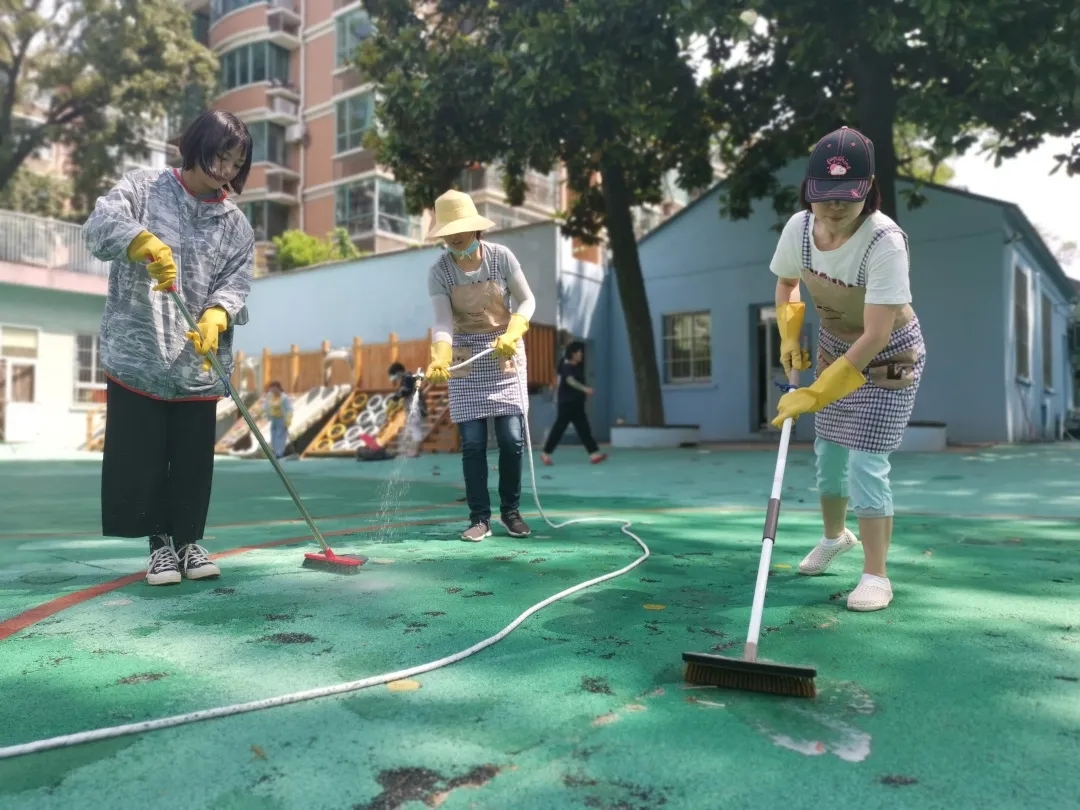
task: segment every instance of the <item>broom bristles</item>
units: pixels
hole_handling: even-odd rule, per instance
[[[770,694],[809,698],[816,697],[815,670],[811,668],[795,667],[764,662],[754,662],[696,653],[684,653],[683,657],[685,662],[684,679],[689,683]]]

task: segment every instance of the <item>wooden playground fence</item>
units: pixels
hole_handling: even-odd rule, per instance
[[[344,351],[331,349],[330,341],[323,341],[319,351],[302,351],[294,344],[288,353],[274,355],[268,348],[263,351],[258,375],[245,367],[243,352],[237,352],[232,380],[234,387],[242,387],[244,375],[251,373],[255,379],[247,381],[254,388],[263,392],[272,381],[279,381],[286,392],[299,393],[325,385],[351,384],[360,390],[380,390],[388,387],[387,370],[392,363],[401,362],[409,371],[426,368],[430,360],[431,331],[425,339],[400,341],[395,333],[389,334],[387,343],[367,344],[355,337],[351,347]],[[555,327],[534,323],[524,337],[530,390],[554,385],[556,374],[557,336]]]

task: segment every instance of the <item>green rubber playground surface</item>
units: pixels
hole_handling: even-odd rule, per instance
[[[682,651],[739,654],[748,618],[774,453],[720,448],[614,453],[607,465],[589,466],[581,448],[561,448],[554,467],[537,469],[540,498],[553,521],[592,515],[626,517],[652,556],[623,576],[565,598],[532,616],[501,642],[460,662],[397,684],[0,761],[0,807],[219,810],[456,810],[670,810],[870,808],[1076,808],[1080,801],[1080,446],[1065,444],[894,456],[893,486],[898,512],[890,570],[896,601],[880,614],[848,613],[844,602],[861,569],[861,551],[852,551],[819,578],[798,577],[795,566],[820,535],[809,449],[791,451],[761,644],[762,658],[819,668],[817,699],[791,699],[687,686],[682,679]],[[625,567],[642,552],[614,523],[549,529],[525,497],[533,538],[461,543],[465,511],[458,457],[437,456],[399,462],[304,461],[285,466],[336,551],[370,557],[359,576],[347,577],[300,568],[314,543],[266,461],[219,462],[205,547],[223,556],[221,579],[151,589],[137,575],[146,563],[145,543],[99,536],[97,461],[7,461],[0,471],[0,747],[263,699],[399,671],[459,652],[496,633],[532,605],[580,582]]]

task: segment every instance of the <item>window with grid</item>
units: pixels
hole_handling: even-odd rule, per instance
[[[398,183],[383,179],[377,179],[378,230],[402,236],[409,236],[412,228],[412,219],[407,211],[403,187]]]
[[[287,205],[270,201],[260,201],[258,202],[243,204],[242,209],[252,226],[257,242],[269,241],[289,229],[290,215],[290,209]]]
[[[220,83],[222,91],[226,91],[250,84],[277,79],[284,83],[289,83],[289,51],[271,42],[263,41],[237,47],[220,55]]]
[[[336,103],[336,151],[340,153],[362,147],[364,134],[373,123],[374,111],[374,97],[372,93],[363,93]]]
[[[364,9],[356,9],[337,18],[335,22],[336,57],[336,67],[342,67],[351,62],[359,45],[371,35],[372,29],[370,17]]]
[[[252,162],[268,162],[280,165],[287,165],[286,150],[285,127],[272,122],[263,121],[249,124],[248,128],[252,138]]]
[[[1016,376],[1023,379],[1031,379],[1031,324],[1030,277],[1028,271],[1019,265],[1014,265],[1014,310],[1013,315]]]
[[[368,234],[374,231],[376,200],[376,179],[372,177],[336,187],[335,225],[348,229],[350,235]]]
[[[106,385],[105,372],[101,365],[99,337],[95,335],[76,335],[74,402],[79,403],[95,403],[104,401]]]
[[[1043,386],[1048,389],[1053,388],[1054,384],[1053,342],[1053,304],[1051,299],[1043,294],[1041,304],[1042,372]]]
[[[662,320],[664,353],[664,382],[670,384],[710,382],[712,378],[711,347],[711,312],[690,312],[664,315]]]
[[[225,15],[258,2],[265,2],[265,0],[211,0],[210,7],[210,14],[209,19],[212,24]]]

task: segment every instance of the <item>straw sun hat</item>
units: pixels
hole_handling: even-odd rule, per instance
[[[429,232],[429,238],[441,238],[461,233],[481,231],[494,227],[495,223],[488,219],[479,215],[474,203],[468,194],[451,189],[435,200],[435,220]]]

